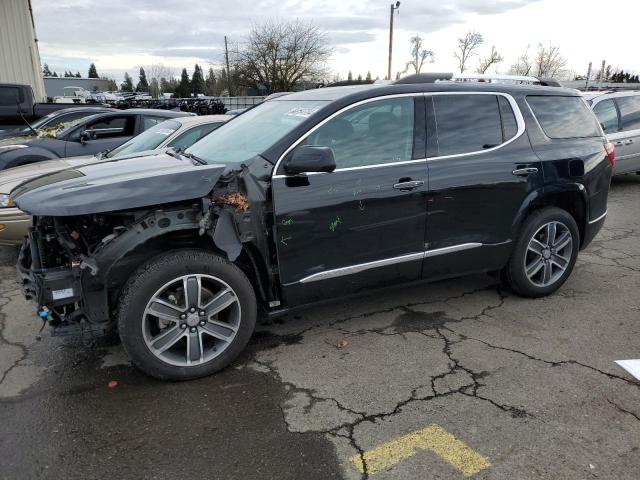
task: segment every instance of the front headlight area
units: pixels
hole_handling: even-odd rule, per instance
[[[0,194],[0,208],[8,208],[16,206],[13,200],[9,194]]]
[[[0,153],[3,153],[18,149],[26,148],[29,146],[27,145],[22,145],[17,144],[13,145],[10,145],[0,146]]]

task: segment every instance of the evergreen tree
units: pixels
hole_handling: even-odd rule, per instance
[[[52,73],[47,63],[45,63],[43,67],[43,76],[52,76]]]
[[[66,78],[72,75],[67,71],[65,69],[64,76]]]
[[[54,71],[52,76],[57,78],[58,76],[57,72]]]
[[[149,86],[144,69],[140,66],[139,75],[139,81],[136,87],[136,91],[139,92],[149,92]]]
[[[201,94],[205,93],[205,87],[206,89],[205,81],[201,67],[197,64],[195,64],[194,71],[191,82],[191,91],[194,95]]]
[[[126,92],[133,92],[133,86],[132,79],[127,72],[125,72],[124,77],[124,81],[121,85],[121,91]]]
[[[117,91],[118,89],[117,83],[113,79],[109,78],[108,81],[108,85],[107,90],[110,91]]]
[[[205,83],[205,91],[206,95],[211,96],[215,96],[216,92],[217,80],[213,68],[209,68],[208,74]]]
[[[89,69],[88,74],[88,78],[99,78],[96,67],[94,63],[91,63]]]
[[[82,78],[80,72],[77,72],[75,76],[77,77],[75,78]]]
[[[358,83],[359,82],[362,82],[363,78],[362,80],[362,76],[360,73],[357,78]]]
[[[183,68],[181,75],[180,83],[176,89],[174,97],[182,98],[186,98],[191,96],[191,83],[186,68]]]
[[[370,71],[368,71],[366,76],[366,80],[369,81],[373,80],[372,79],[372,76]]]
[[[347,80],[349,81],[353,81],[353,76],[351,70],[349,70],[348,75],[348,76]]]

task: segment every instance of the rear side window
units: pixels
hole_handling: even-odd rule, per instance
[[[480,151],[498,146],[503,142],[503,133],[499,103],[496,95],[474,95],[457,94],[453,95],[433,95],[437,132],[439,156],[453,155]]]
[[[548,95],[550,96],[528,96],[527,101],[547,137],[554,139],[597,137],[601,135],[598,122],[581,97]]]
[[[616,101],[620,110],[622,129],[624,131],[640,129],[640,96],[627,96],[617,98]]]
[[[503,134],[503,141],[507,141],[515,136],[517,132],[517,124],[515,116],[512,108],[509,102],[506,97],[500,96],[498,98],[502,122]]]
[[[599,102],[593,109],[594,112],[605,133],[610,133],[619,131],[619,127],[618,112],[613,100],[610,99]]]
[[[182,134],[172,141],[167,145],[177,150],[180,149],[186,149],[217,128],[222,125],[222,122],[218,123],[213,123],[195,127]]]

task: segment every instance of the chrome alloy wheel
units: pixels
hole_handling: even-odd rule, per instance
[[[142,324],[143,337],[149,350],[160,360],[173,366],[197,366],[208,362],[223,353],[236,337],[241,322],[241,308],[237,295],[227,283],[214,276],[197,274],[191,274],[176,278],[159,288],[148,302],[143,315]]]
[[[568,227],[559,221],[551,221],[538,229],[529,242],[524,260],[525,273],[530,282],[538,287],[546,287],[556,282],[565,272],[569,266],[573,251],[573,241],[571,233]]]

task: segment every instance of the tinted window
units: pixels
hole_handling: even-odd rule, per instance
[[[619,129],[618,113],[613,100],[609,99],[598,103],[593,109],[593,110],[605,133],[617,132]]]
[[[497,96],[493,95],[434,95],[434,104],[438,139],[439,155],[441,156],[473,152],[494,147],[502,143],[503,137],[499,106]]]
[[[629,96],[627,97],[620,97],[616,99],[620,111],[622,127],[622,130],[631,130],[640,129],[640,96]]]
[[[21,104],[24,100],[23,95],[21,95],[21,89],[14,87],[0,87],[0,105],[17,105],[18,100]]]
[[[212,131],[222,125],[222,122],[218,123],[214,123],[195,127],[180,135],[169,143],[168,146],[177,150],[187,148],[192,145]]]
[[[98,120],[88,123],[85,127],[74,133],[73,138],[78,140],[82,130],[94,130],[98,138],[113,138],[125,136],[133,136],[135,124],[134,117],[130,116],[124,116],[122,117],[110,117]]]
[[[507,141],[515,136],[517,132],[517,124],[514,112],[507,98],[502,96],[498,96],[498,100],[499,104],[502,122],[503,130],[503,141]]]
[[[546,135],[550,138],[571,138],[594,137],[601,135],[598,122],[581,97],[574,97],[550,96],[528,96],[527,101]]]
[[[330,120],[315,131],[305,140],[304,144],[332,147],[334,154],[337,168],[345,168],[405,161],[412,159],[414,122],[414,99],[409,97],[404,97],[371,102],[352,108]]]

